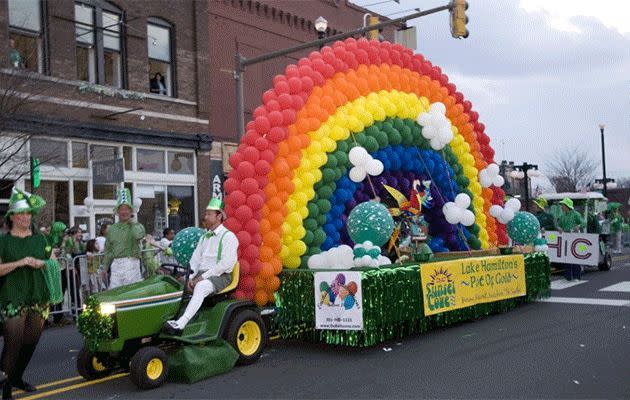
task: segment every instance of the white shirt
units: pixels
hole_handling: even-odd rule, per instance
[[[164,237],[159,241],[160,246],[163,250],[171,246],[172,242],[173,241],[168,240],[168,239]]]
[[[209,238],[201,237],[190,259],[190,266],[194,276],[201,272],[203,278],[206,279],[211,276],[219,276],[225,273],[230,273],[233,269],[237,261],[238,240],[235,234],[228,230],[221,223],[214,231],[214,236]],[[221,260],[217,263],[217,258],[220,240],[223,235]]]
[[[99,236],[95,238],[97,248],[99,252],[100,253],[104,252],[105,247],[106,237],[102,236]]]

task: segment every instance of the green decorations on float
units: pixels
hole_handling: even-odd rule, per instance
[[[349,214],[347,223],[347,227],[350,238],[357,244],[363,243],[369,241],[378,246],[384,245],[390,238],[394,229],[394,221],[386,207],[382,204],[375,201],[369,201],[357,205]]]
[[[533,243],[540,233],[540,224],[537,218],[532,214],[528,212],[516,212],[514,217],[507,225],[508,236],[515,242],[522,244],[528,244]]]
[[[188,264],[199,240],[205,233],[203,229],[195,227],[189,227],[178,232],[173,241],[172,246],[173,252],[176,259],[183,267]]]
[[[86,301],[85,308],[78,318],[78,329],[85,339],[86,348],[91,352],[96,352],[98,347],[99,342],[112,338],[114,322],[113,318],[109,315],[104,315],[99,312],[100,308],[100,302],[90,295]]]

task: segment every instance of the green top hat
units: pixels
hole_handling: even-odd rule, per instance
[[[30,212],[35,215],[46,205],[45,200],[39,196],[28,193],[13,186],[11,196],[9,202],[9,207],[5,216],[18,213],[26,212]]]
[[[541,197],[538,197],[538,198],[534,200],[534,202],[540,209],[544,210],[548,205],[548,203],[546,199]]]
[[[118,210],[120,206],[125,205],[129,206],[133,211],[134,205],[133,207],[133,202],[130,191],[128,188],[122,188],[118,190],[117,195],[117,202],[115,208],[116,212]]]
[[[224,212],[224,204],[222,200],[218,198],[212,198],[209,202],[206,208],[206,210],[212,210]]]
[[[607,210],[610,211],[619,210],[621,206],[621,204],[617,202],[609,202],[607,206]]]
[[[574,209],[573,200],[565,197],[559,203],[560,205],[564,205],[570,209],[572,210]]]

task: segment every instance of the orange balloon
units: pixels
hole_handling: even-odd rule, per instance
[[[273,266],[269,263],[265,261],[262,262],[261,268],[259,272],[259,276],[266,280],[271,277],[273,276]],[[262,247],[261,250],[264,248],[266,247]]]
[[[286,176],[279,178],[276,181],[276,186],[278,187],[279,191],[279,192],[283,192],[292,193],[294,190],[294,185],[290,178]]]
[[[288,144],[290,151],[289,155],[302,149],[302,143],[299,135],[294,135],[296,136],[290,136],[286,139],[286,143]]]
[[[282,263],[279,257],[274,257],[274,259],[269,263],[273,266],[274,270],[274,275],[277,275],[281,273],[282,269]]]
[[[309,132],[310,128],[310,123],[307,117],[303,116],[304,117],[296,117],[297,119],[295,123],[297,131],[301,134],[305,134]]]
[[[275,301],[275,292],[269,291],[267,293],[267,298],[269,303],[274,303]]]
[[[270,214],[268,218],[272,228],[276,227],[280,227],[284,221],[284,217],[281,211],[275,211]]]
[[[271,229],[271,224],[268,218],[262,218],[259,224],[259,231],[263,236],[270,233],[272,228]]]
[[[266,289],[270,292],[274,293],[273,292],[277,291],[280,286],[280,279],[276,276],[271,276],[266,281]]]
[[[278,191],[277,187],[274,182],[269,182],[265,187],[264,189],[263,189],[267,198],[271,198],[275,197],[278,193]]]
[[[273,169],[276,176],[280,177],[284,177],[289,174],[290,170],[290,167],[288,162],[286,158],[282,157],[283,158],[277,158],[274,162]],[[288,158],[291,155],[287,155]]]
[[[291,153],[290,147],[286,141],[285,141],[278,143],[278,150],[277,154],[279,157],[283,157]]]
[[[267,262],[273,258],[274,254],[273,250],[270,247],[266,246],[262,246],[259,250],[259,257],[261,261],[266,262]],[[271,268],[270,266],[271,270],[273,270],[272,266]]]
[[[300,166],[301,158],[301,152],[297,151],[295,152],[296,153],[290,154],[286,157],[287,161],[288,164],[291,169],[295,169]]]
[[[268,295],[266,291],[262,289],[256,291],[255,297],[254,299],[257,305],[259,306],[263,306],[267,304],[268,300]]]

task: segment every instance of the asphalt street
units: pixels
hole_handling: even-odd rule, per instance
[[[74,365],[76,356],[82,344],[81,337],[73,326],[47,329],[27,373],[27,381],[41,385],[39,391],[30,395],[16,394],[19,399],[52,398],[91,398],[96,399],[143,398],[463,398],[630,398],[630,261],[630,256],[616,257],[613,269],[607,272],[587,271],[581,281],[565,282],[560,275],[553,275],[552,296],[545,301],[525,305],[510,312],[364,349],[342,348],[278,340],[271,341],[262,358],[256,363],[192,385],[168,383],[152,391],[137,390],[125,374],[94,382],[87,382],[78,376]]]

